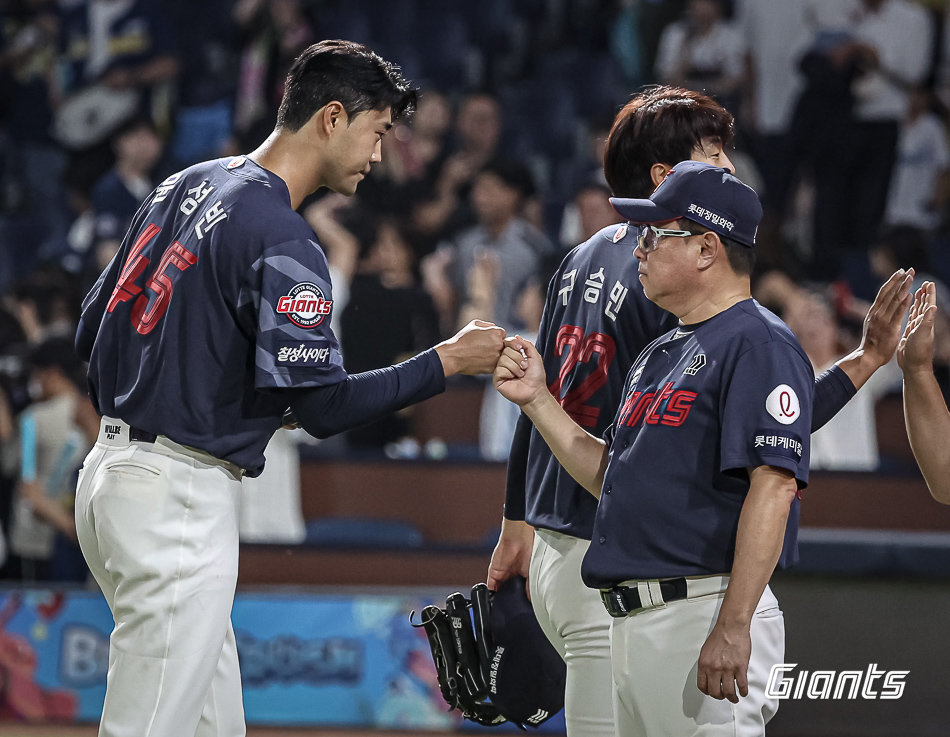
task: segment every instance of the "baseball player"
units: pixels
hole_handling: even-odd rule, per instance
[[[264,464],[263,451],[289,406],[304,429],[322,438],[440,392],[448,374],[490,372],[502,350],[503,330],[488,324],[470,324],[453,338],[396,366],[354,375],[344,372],[337,339],[329,328],[334,303],[326,261],[311,229],[294,209],[320,186],[351,196],[380,156],[380,142],[395,120],[411,109],[416,95],[396,68],[363,46],[345,41],[325,41],[305,49],[290,69],[275,131],[253,153],[198,164],[167,178],[142,204],[119,252],[85,300],[75,343],[88,364],[92,402],[103,417],[99,439],[82,468],[76,499],[77,530],[83,553],[114,614],[107,687],[99,733],[102,737],[209,735],[233,737],[245,734],[239,666],[230,616],[238,564],[238,508],[242,475],[258,476]]]
[[[502,532],[489,567],[488,582],[491,589],[514,574],[529,577],[532,603],[544,631],[566,660],[568,669],[565,712],[567,730],[570,735],[613,735],[608,631],[610,620],[597,593],[583,586],[580,575],[581,563],[591,540],[596,500],[562,468],[526,417],[521,417],[512,443]],[[675,316],[648,300],[638,279],[637,262],[631,256],[638,230],[615,224],[570,252],[549,284],[538,344],[545,366],[548,386],[567,412],[583,428],[598,438],[611,422],[622,397],[623,380],[637,355],[649,342],[677,324]],[[615,195],[648,197],[676,161],[689,158],[731,168],[725,148],[732,140],[733,116],[707,96],[681,88],[655,87],[638,94],[619,112],[606,143],[605,173]],[[861,347],[817,380],[813,430],[832,417],[876,369],[888,361],[899,337],[901,312],[910,282],[900,271],[885,284],[869,314]],[[783,553],[783,564],[793,563],[797,550],[791,543]],[[795,533],[799,504],[793,503],[789,532]]]
[[[950,435],[950,414],[933,370],[935,321],[937,311],[936,288],[934,282],[924,282],[915,295],[905,330],[897,350],[897,357],[904,375],[903,392],[905,424],[911,447],[930,491],[935,500],[950,505],[950,453],[947,448],[947,439]]]
[[[610,615],[615,715],[619,735],[760,735],[778,704],[764,694],[769,668],[784,657],[783,615],[766,584],[781,554],[789,508],[799,489],[806,486],[814,377],[808,360],[788,327],[750,297],[755,235],[762,212],[757,195],[724,168],[687,160],[676,165],[649,200],[611,199],[616,209],[633,224],[641,225],[635,254],[645,295],[678,318],[678,325],[645,348],[628,374],[621,404],[603,440],[588,433],[569,416],[547,388],[541,355],[526,341],[511,338],[494,375],[497,390],[522,407],[562,465],[585,488],[600,499],[581,575],[587,585],[598,590]]]

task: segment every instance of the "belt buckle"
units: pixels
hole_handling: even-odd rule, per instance
[[[602,600],[609,615],[615,618],[623,618],[636,611],[639,607],[630,608],[626,599],[625,595],[629,588],[616,586],[610,589],[602,589],[600,593]]]

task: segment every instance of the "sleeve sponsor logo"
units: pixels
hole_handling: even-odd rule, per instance
[[[794,390],[786,384],[780,384],[771,391],[766,400],[766,410],[775,420],[784,425],[789,425],[795,422],[801,415],[800,402]]]
[[[304,282],[296,285],[285,295],[279,298],[276,310],[278,314],[286,315],[294,324],[304,328],[313,328],[319,326],[331,312],[333,301],[326,298],[320,287],[310,282]]]
[[[330,348],[313,343],[299,342],[301,343],[283,343],[279,345],[276,360],[277,365],[322,365],[328,363],[330,356]]]
[[[795,435],[778,435],[772,432],[764,430],[758,430],[754,437],[754,449],[765,449],[761,451],[764,455],[778,455],[788,457],[796,461],[800,461],[803,454],[803,445],[800,438]]]

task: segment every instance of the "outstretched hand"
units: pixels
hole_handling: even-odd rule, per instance
[[[912,299],[910,288],[915,274],[914,268],[906,269],[898,269],[881,287],[865,318],[860,348],[875,366],[880,367],[887,363],[893,356],[901,336],[901,327],[904,315]]]
[[[917,291],[910,309],[907,323],[897,348],[897,360],[902,370],[907,372],[919,369],[931,370],[934,354],[935,317],[937,311],[935,283],[927,281]]]

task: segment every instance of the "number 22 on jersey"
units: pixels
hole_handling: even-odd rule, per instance
[[[557,379],[549,385],[549,390],[577,424],[583,427],[595,427],[600,413],[600,408],[586,403],[609,379],[609,368],[616,351],[615,341],[611,336],[596,331],[586,335],[580,327],[572,325],[562,325],[557,334],[554,351],[557,356],[566,356],[560,368]],[[561,397],[562,390],[565,385],[570,386],[570,376],[578,365],[588,363],[596,355],[596,364],[591,372],[578,386],[569,388]]]
[[[148,335],[156,326],[168,308],[176,278],[197,261],[197,256],[176,241],[169,246],[146,282],[145,288],[155,294],[152,300],[136,282],[149,264],[149,259],[141,253],[148,244],[162,229],[154,224],[149,224],[136,240],[123,266],[107,307],[107,312],[111,313],[118,304],[134,299],[131,314],[131,323],[140,335]],[[168,271],[173,266],[175,270]]]

